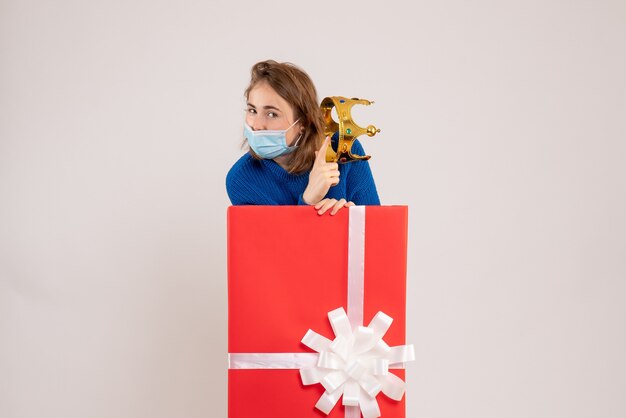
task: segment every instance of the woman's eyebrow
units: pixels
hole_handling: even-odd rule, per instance
[[[281,110],[278,108],[274,106],[270,105],[266,105],[266,106],[261,107],[266,110],[275,110],[280,112]],[[252,104],[249,102],[247,102],[247,106],[256,109],[256,106]]]

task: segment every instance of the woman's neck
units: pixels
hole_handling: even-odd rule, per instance
[[[287,155],[280,156],[273,159],[279,166],[287,171],[288,171],[288,167],[287,169],[291,156],[292,155],[287,154]]]

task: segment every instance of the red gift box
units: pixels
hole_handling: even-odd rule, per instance
[[[300,341],[310,328],[332,340],[334,336],[327,314],[339,307],[347,308],[348,293],[349,223],[353,208],[340,210],[336,215],[319,215],[310,207],[280,206],[233,206],[228,209],[228,290],[229,306],[228,329],[228,348],[231,356],[240,353],[314,353]],[[369,206],[365,208],[362,316],[365,325],[380,311],[393,318],[393,322],[383,340],[390,346],[405,345],[407,212],[407,206]],[[303,385],[298,368],[275,369],[269,368],[240,369],[231,367],[229,371],[228,408],[230,418],[299,418],[314,417],[345,418],[345,408],[339,400],[328,416],[315,408],[316,403],[325,391],[321,385]],[[376,397],[382,418],[405,418],[404,398],[398,402],[381,394]],[[388,370],[404,380],[404,370]]]

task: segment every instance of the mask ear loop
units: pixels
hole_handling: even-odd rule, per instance
[[[301,130],[300,135],[296,141],[295,141],[293,145],[290,146],[290,148],[295,148],[302,137],[304,132],[304,127],[302,127]],[[300,119],[299,117],[288,129],[289,129],[295,125]]]
[[[297,147],[298,142],[299,142],[303,135],[303,133],[300,134],[300,135],[293,145],[290,146],[290,148],[294,148]]]
[[[285,131],[287,131],[291,129],[294,125],[299,122],[300,118],[299,118],[291,124]]]

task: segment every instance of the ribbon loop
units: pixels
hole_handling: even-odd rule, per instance
[[[301,380],[304,385],[308,385],[320,383],[323,378],[324,378],[324,374],[320,372],[320,369],[316,368],[301,368],[300,371]]]
[[[382,389],[382,385],[377,378],[371,375],[367,374],[361,379],[359,379],[359,384],[367,394],[373,398],[375,398]]]
[[[391,364],[400,363],[404,363],[410,361],[414,361],[415,359],[414,347],[411,343],[411,345],[407,345],[391,347],[389,354],[389,361]]]
[[[387,355],[390,351],[391,348],[381,339],[377,343],[374,349],[375,352],[382,355]]]
[[[370,397],[365,394],[360,398],[360,408],[364,418],[377,418],[381,416],[379,405],[374,397]]]
[[[358,406],[360,398],[360,391],[358,383],[354,381],[350,381],[345,384],[343,393],[343,397],[342,404],[348,406]]]
[[[349,376],[343,371],[336,371],[328,374],[323,378],[320,382],[325,389],[325,390],[329,392],[333,392],[339,388],[348,380]]]
[[[379,376],[384,376],[388,374],[389,364],[389,359],[380,358],[379,359],[375,359],[374,366],[374,375]]]
[[[330,350],[331,350],[341,357],[345,361],[346,361],[350,352],[352,344],[352,338],[347,338],[340,335],[332,342],[330,346]]]
[[[364,353],[372,349],[376,344],[377,340],[373,330],[367,327],[360,326],[355,333],[355,339],[353,349],[353,353],[358,354]]]
[[[379,339],[383,337],[391,325],[393,321],[393,319],[381,311],[379,311],[372,320],[368,326],[368,328],[372,329],[377,337]]]
[[[304,344],[308,347],[319,353],[327,350],[330,346],[332,342],[327,338],[309,329],[301,341]]]
[[[324,392],[316,404],[315,407],[321,411],[328,415],[340,399],[342,394],[342,390],[337,390],[333,392]]]
[[[404,393],[405,385],[404,381],[394,374],[390,373],[384,379],[382,386],[382,392],[388,397],[399,402],[402,398]]]
[[[322,351],[319,355],[317,366],[324,369],[335,369],[335,370],[343,368],[344,363],[340,357],[333,353],[328,351]]]
[[[348,338],[352,335],[352,329],[347,315],[342,306],[328,313],[329,320],[335,336],[342,336]]]

